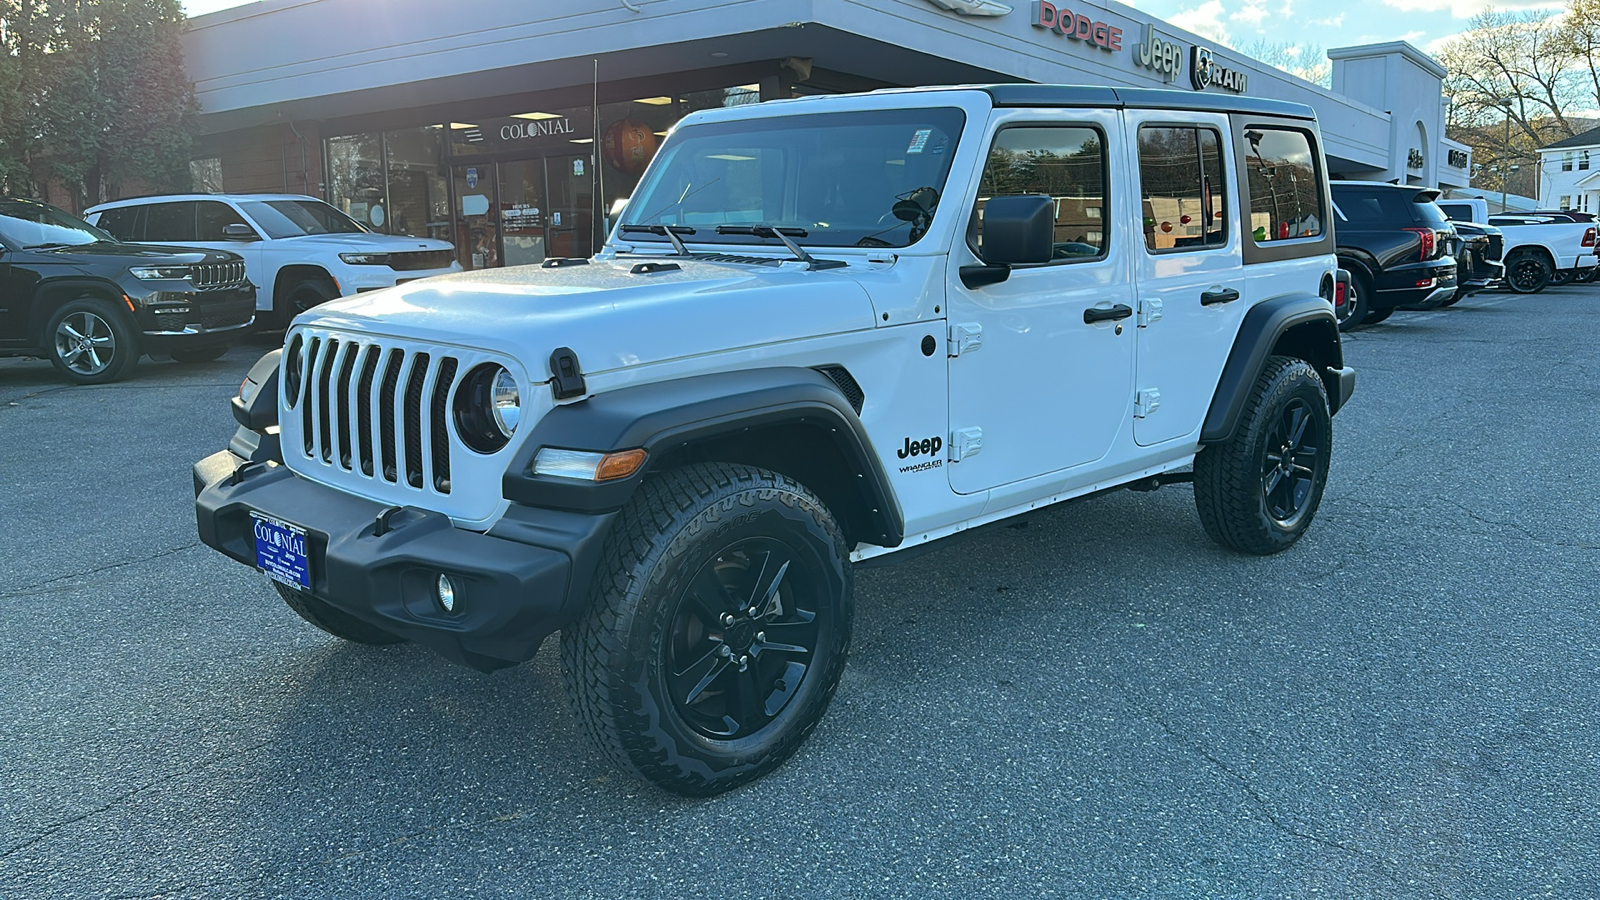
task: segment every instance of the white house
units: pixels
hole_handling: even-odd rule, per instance
[[[1600,128],[1595,128],[1540,148],[1539,197],[1540,208],[1600,212]]]

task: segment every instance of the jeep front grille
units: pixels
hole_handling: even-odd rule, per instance
[[[246,277],[245,263],[241,262],[199,264],[190,267],[189,281],[199,290],[213,290],[237,287],[245,281]]]
[[[307,459],[376,480],[449,495],[451,443],[448,425],[449,402],[459,361],[452,357],[385,347],[378,342],[351,337],[312,337],[306,345],[302,396],[294,399],[299,412],[301,447]],[[403,380],[403,395],[397,403],[395,394]]]
[[[297,375],[285,373],[279,384],[297,393],[280,397],[279,424],[285,465],[303,477],[388,505],[415,506],[441,512],[464,524],[489,522],[505,502],[500,482],[521,439],[553,401],[548,390],[535,390],[518,364],[490,351],[304,325],[288,332],[282,365],[295,367]],[[458,436],[454,412],[458,384],[470,371],[487,362],[507,367],[523,386],[524,409],[518,432],[507,446],[487,455],[472,449]]]
[[[425,251],[405,251],[389,253],[387,261],[390,268],[399,271],[416,271],[448,268],[453,261],[453,250],[427,250]]]

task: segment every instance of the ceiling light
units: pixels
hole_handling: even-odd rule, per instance
[[[672,97],[664,96],[659,97],[643,98],[635,100],[634,102],[651,105],[669,105],[674,102]]]
[[[533,120],[540,120],[562,118],[560,115],[542,112],[531,112],[533,113],[519,114],[511,116],[515,118]]]

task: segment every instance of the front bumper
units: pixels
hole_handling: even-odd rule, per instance
[[[256,567],[251,515],[253,511],[305,528],[313,595],[348,614],[398,636],[426,646],[453,660],[487,672],[532,658],[543,639],[578,616],[588,595],[589,576],[614,513],[593,515],[515,507],[486,534],[459,529],[443,514],[409,506],[391,515],[384,534],[377,521],[385,506],[302,478],[281,465],[249,464],[225,450],[196,463],[193,473],[199,534],[205,544],[246,565]],[[435,601],[438,575],[447,573],[455,587],[455,611],[447,612]]]
[[[173,350],[233,344],[243,338],[254,324],[256,290],[248,285],[244,288],[203,291],[152,291],[140,298],[135,317],[147,352],[159,353]]]

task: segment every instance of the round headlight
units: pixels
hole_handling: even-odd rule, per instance
[[[456,392],[454,414],[458,433],[467,446],[479,453],[495,453],[507,445],[519,422],[521,402],[517,379],[505,367],[492,363],[484,363],[473,368],[462,380]]]
[[[509,439],[516,429],[520,416],[520,393],[515,379],[509,371],[499,367],[494,376],[491,389],[493,418],[498,429],[505,438]]]

